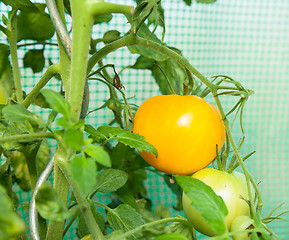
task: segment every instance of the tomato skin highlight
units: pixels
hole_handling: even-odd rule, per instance
[[[249,196],[247,189],[246,180],[244,174],[237,172],[229,173],[222,171],[210,168],[206,168],[199,171],[191,176],[202,181],[213,189],[216,194],[222,197],[227,207],[228,211],[228,215],[224,219],[226,225],[228,230],[230,229],[233,221],[238,217],[242,215],[249,216],[250,212],[249,206],[240,196],[248,200]],[[209,236],[213,236],[217,235],[209,225],[203,218],[199,212],[191,206],[191,200],[183,192],[183,207],[186,218],[191,222],[195,229],[205,235]],[[251,184],[251,190],[253,196],[255,193]]]
[[[152,166],[159,170],[169,174],[175,174],[184,175],[191,174],[207,166],[213,161],[216,156],[216,144],[219,150],[223,147],[225,139],[225,128],[220,114],[216,108],[215,108],[202,98],[197,96],[189,95],[182,96],[173,94],[175,95],[160,95],[148,99],[140,106],[135,115],[134,119],[133,132],[144,136],[146,141],[155,146],[158,151],[158,157],[150,153],[144,152],[140,153],[143,158]]]

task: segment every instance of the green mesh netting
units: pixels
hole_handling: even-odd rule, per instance
[[[194,66],[207,77],[220,74],[225,74],[241,82],[248,88],[253,89],[255,93],[246,105],[244,117],[244,123],[246,138],[243,150],[244,154],[256,150],[256,154],[251,158],[247,164],[254,177],[257,181],[262,180],[260,186],[266,208],[265,213],[282,202],[288,202],[289,192],[288,164],[289,156],[289,110],[288,105],[289,77],[289,1],[279,0],[240,0],[236,1],[220,0],[213,4],[198,4],[194,0],[191,7],[186,6],[182,0],[167,0],[162,2],[165,10],[165,20],[167,28],[165,42],[182,50],[183,55],[187,57]],[[149,71],[139,71],[128,69],[121,74],[122,81],[126,88],[127,97],[134,96],[130,101],[139,105],[145,99],[160,92]],[[162,203],[170,207],[176,203],[171,192],[157,175],[149,173],[149,177],[146,183],[149,194],[153,200],[153,204]],[[108,96],[108,92],[104,83],[90,82],[90,110],[100,107]],[[93,38],[100,38],[106,30],[117,29],[124,34],[129,28],[125,19],[120,16],[116,15],[109,24],[96,25],[93,30]],[[133,64],[137,56],[130,55],[127,49],[120,49],[107,57],[104,63],[114,63],[118,70],[127,65]],[[24,69],[22,61],[20,61],[23,85],[29,92],[40,77],[41,73],[33,75],[31,69]],[[91,124],[100,125],[112,119],[112,114],[105,109],[89,115],[88,119]],[[289,221],[277,221],[272,223],[274,231],[283,239],[289,239]],[[46,46],[44,54],[54,62],[58,62],[57,46]],[[27,202],[29,198],[29,193],[19,192],[21,203]],[[223,102],[228,109],[234,105],[233,99],[224,98]],[[113,2],[133,5],[135,1],[117,0]],[[48,85],[58,88],[60,84],[58,80],[54,79]],[[0,13],[7,13],[7,7],[0,2]],[[23,57],[25,51],[32,47],[26,47],[19,50],[19,58]],[[76,234],[72,231],[66,234],[67,239],[73,239]],[[48,112],[42,112],[36,107],[31,106],[45,118]],[[237,141],[240,136],[240,129],[233,130]],[[108,196],[102,196],[101,201],[108,202]],[[6,39],[2,33],[0,40],[3,44]],[[22,211],[22,215],[28,215]],[[289,220],[288,215],[284,219]],[[67,18],[68,24],[71,19]]]

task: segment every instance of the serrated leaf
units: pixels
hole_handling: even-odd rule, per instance
[[[25,224],[23,220],[19,217],[13,209],[13,207],[12,203],[10,199],[6,193],[5,189],[0,185],[0,213],[1,211],[0,218],[0,239],[13,239],[18,235],[25,231]]]
[[[23,59],[23,63],[24,67],[30,67],[33,71],[35,73],[41,72],[43,69],[45,64],[45,60],[44,55],[43,56],[44,51],[43,49],[39,50],[38,50],[32,49],[34,50],[30,50],[27,52],[26,53]]]
[[[100,132],[90,125],[85,125],[85,130],[84,128],[85,132],[86,132],[92,136],[96,142],[101,143],[103,141],[107,140],[107,137]]]
[[[67,144],[69,146],[73,149],[76,150],[81,150],[84,143],[83,136],[83,132],[77,129],[73,128],[68,128],[64,130],[64,137],[63,135],[64,140]]]
[[[71,161],[71,170],[73,179],[77,182],[81,191],[83,195],[83,196],[87,196],[92,190],[95,187],[96,183],[96,171],[97,171],[95,162],[90,158],[85,158],[82,156],[75,156]]]
[[[139,151],[145,151],[149,153],[152,153],[157,156],[157,149],[152,145],[144,140],[144,137],[140,135],[135,133],[131,133],[130,131],[116,127],[106,126],[102,126],[97,129],[97,130],[100,134],[98,135],[106,136],[107,139],[116,139],[120,142],[132,148],[136,148]]]
[[[47,182],[40,187],[37,194],[35,198],[37,210],[43,218],[55,221],[61,221],[66,219],[72,216],[73,212],[74,211],[69,211],[65,205],[60,199],[55,190],[51,187],[50,183]]]
[[[135,209],[128,205],[124,204],[120,204],[117,208],[109,210],[107,214],[107,219],[109,223],[114,230],[121,230],[124,232],[126,232],[135,228],[145,223],[142,217],[141,216]],[[141,233],[136,233],[127,239],[138,239],[139,236],[141,236]]]
[[[30,120],[34,120],[33,115],[33,114],[26,109],[23,105],[19,104],[14,104],[16,105],[11,105],[5,106],[2,110],[3,117],[7,120],[9,120],[18,123],[22,123],[27,120],[32,119]]]
[[[101,171],[97,174],[96,179],[96,184],[95,191],[103,193],[113,192],[117,190],[123,186],[126,182],[128,178],[128,177],[127,173],[121,170],[113,169],[108,169]]]
[[[206,184],[199,180],[189,176],[185,176],[177,175],[176,179],[179,185],[180,185],[184,192],[191,201],[191,206],[199,212],[207,223],[211,226],[214,231],[219,234],[226,232],[226,226],[224,220],[225,216],[229,213],[223,199],[220,196],[216,195],[214,191]]]
[[[85,153],[89,155],[91,157],[97,162],[106,167],[111,167],[111,162],[109,154],[103,149],[104,148],[98,145],[94,145],[90,144],[88,145],[86,145],[84,149]]]
[[[52,109],[59,113],[63,114],[65,117],[69,118],[70,116],[70,106],[68,102],[58,93],[53,91],[54,90],[47,89],[43,89],[41,92],[44,96],[50,107]]]
[[[38,11],[34,12],[23,12],[21,11],[17,16],[17,33],[18,41],[30,39],[30,40],[34,40],[41,41],[50,39],[54,34],[55,33],[55,29],[53,24],[49,16],[44,10],[45,4],[36,4],[33,6],[37,5]]]
[[[2,1],[5,5],[9,5],[13,7],[14,8],[22,10],[20,11],[31,12],[37,12],[38,10],[38,9],[31,1],[27,0],[2,0]]]
[[[132,53],[136,53],[144,56],[150,59],[152,59],[158,61],[164,61],[170,58],[166,55],[156,50],[143,46],[138,46],[134,45],[136,46],[128,46],[129,51]],[[146,39],[150,36],[149,40],[152,41],[159,43],[161,43],[161,41],[157,38],[158,37],[154,34],[151,35],[151,31],[149,30],[148,26],[144,25],[142,25],[138,32],[138,36],[139,36]]]

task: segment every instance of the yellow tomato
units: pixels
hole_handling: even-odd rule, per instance
[[[216,108],[215,108],[202,98],[190,95],[183,96],[177,95],[160,95],[148,99],[138,109],[134,118],[133,132],[144,136],[146,141],[155,146],[158,151],[158,157],[150,153],[144,151],[139,154],[152,166],[159,170],[169,174],[180,174],[184,175],[193,173],[205,167],[211,163],[216,156],[216,144],[219,150],[222,148],[225,140],[225,128],[220,114]]]

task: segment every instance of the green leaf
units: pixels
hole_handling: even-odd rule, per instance
[[[72,216],[74,209],[73,211],[69,211],[59,197],[56,192],[51,186],[51,184],[47,182],[47,183],[43,184],[39,189],[35,199],[36,203],[36,206],[39,213],[43,218],[55,221],[61,221],[66,219]]]
[[[138,206],[136,200],[127,188],[128,187],[124,186],[120,188],[114,193],[124,202],[122,203],[124,203],[129,205],[135,209],[138,210]]]
[[[135,63],[131,68],[136,69],[152,69],[153,67],[153,65],[155,61],[152,59],[150,59],[141,55],[141,56],[138,57]]]
[[[100,132],[90,125],[85,125],[85,129],[84,130],[94,138],[96,142],[101,142],[107,140],[107,137]]]
[[[0,239],[13,239],[18,235],[25,231],[25,224],[23,220],[19,217],[13,209],[13,207],[12,203],[10,199],[6,193],[5,189],[0,185],[0,213],[1,211],[0,218]]]
[[[155,215],[159,217],[161,219],[170,217],[170,213],[168,208],[162,204],[161,203],[157,205],[154,210]]]
[[[140,151],[144,151],[155,154],[157,157],[157,151],[155,147],[149,143],[144,140],[144,137],[138,134],[132,133],[130,131],[116,127],[106,126],[102,126],[97,129],[97,132],[93,131],[92,132],[90,127],[89,132],[95,138],[96,141],[106,140],[107,141],[112,139],[116,139],[120,142],[132,148],[135,148]]]
[[[23,105],[19,104],[14,104],[16,105],[11,105],[5,106],[2,110],[3,117],[7,120],[9,120],[18,123],[22,123],[27,120],[34,120],[33,115],[33,114],[26,109]]]
[[[42,108],[50,108],[50,107],[42,93],[39,93],[33,101],[32,104],[38,106]]]
[[[106,167],[111,167],[111,162],[109,154],[104,150],[104,148],[98,145],[94,145],[90,144],[86,146],[85,146],[84,150],[86,154],[87,154],[91,157],[98,163]]]
[[[182,0],[184,1],[186,5],[191,6],[192,2],[192,0]]]
[[[195,234],[196,234],[194,229],[189,222],[173,222],[173,223],[166,226],[165,231],[168,233],[173,233],[178,234],[183,236],[188,240],[194,240],[198,238],[195,238]],[[176,217],[182,218],[184,218],[180,216],[178,216]]]
[[[31,188],[31,182],[30,178],[27,164],[27,160],[25,156],[22,152],[16,151],[12,151],[10,155],[9,154],[9,158],[11,161],[11,165],[14,171],[15,178],[17,179],[17,183],[22,190],[28,192]]]
[[[96,16],[94,19],[94,24],[105,23],[103,22],[107,23],[110,22],[113,16],[111,15],[113,14],[104,14],[106,15]]]
[[[162,235],[161,235],[153,239],[156,240],[187,240],[189,239],[184,236],[180,234],[172,233],[167,233]]]
[[[68,118],[70,117],[70,106],[68,102],[58,93],[54,92],[53,90],[47,89],[43,89],[41,92],[44,96],[46,100],[52,109],[59,113],[64,114],[62,115]]]
[[[78,237],[81,238],[82,238],[90,234],[90,232],[88,228],[84,218],[82,214],[80,212],[78,219],[77,231],[76,232]],[[96,221],[101,231],[103,232],[105,227],[105,220],[103,216],[97,211],[93,205],[90,205],[90,208],[93,214],[94,218]]]
[[[71,161],[71,166],[72,176],[73,178],[78,184],[83,196],[86,196],[92,191],[96,184],[96,171],[97,171],[95,162],[90,158],[85,158],[82,156],[75,156]]]
[[[23,12],[21,11],[17,17],[17,33],[18,41],[30,39],[30,40],[34,40],[41,41],[50,39],[54,34],[55,33],[55,29],[53,24],[49,16],[44,10],[46,5],[44,4],[34,4],[37,6],[38,10],[37,12]]]
[[[69,128],[64,130],[64,137],[63,135],[64,140],[67,144],[69,146],[73,149],[76,150],[81,150],[84,143],[83,136],[83,132],[77,129],[73,128]]]
[[[222,198],[222,197],[216,195],[214,191],[206,184],[199,180],[189,176],[185,176],[177,175],[176,179],[179,185],[180,185],[184,192],[192,202],[191,201],[191,206],[197,210],[201,214],[204,219],[212,228],[215,232],[220,234],[226,232],[226,226],[224,222],[224,219],[228,212],[227,208]]]
[[[107,169],[102,171],[101,171],[97,174],[96,179],[96,188],[95,186],[96,191],[103,193],[113,192],[117,190],[123,186],[126,182],[128,178],[128,177],[127,173],[121,170],[113,169]]]
[[[120,32],[116,30],[111,30],[107,31],[105,34],[104,32],[103,38],[103,42],[106,44],[108,44],[119,39],[120,37],[121,39],[120,34]]]
[[[141,216],[135,209],[128,205],[124,204],[120,204],[117,208],[109,210],[107,214],[107,219],[109,223],[114,230],[121,230],[124,232],[126,232],[135,228],[145,223],[142,217]],[[141,236],[141,233],[136,233],[127,239],[139,239],[137,238]]]
[[[9,5],[13,7],[14,8],[22,10],[20,11],[31,12],[37,12],[38,10],[36,6],[31,1],[27,0],[2,0],[2,1],[5,5]]]
[[[26,53],[23,59],[24,68],[25,67],[30,67],[33,71],[35,73],[41,72],[43,70],[45,63],[45,59],[43,53],[44,53],[44,49],[40,49],[42,50],[30,50],[27,52]]]
[[[143,46],[138,46],[134,45],[136,46],[128,46],[128,48],[131,53],[135,53],[140,54],[150,59],[152,59],[158,61],[164,61],[170,58],[166,55],[156,50]],[[150,41],[155,41],[153,42],[161,43],[161,41],[157,38],[158,37],[154,34],[151,35],[151,31],[149,30],[148,26],[144,25],[142,25],[138,32],[138,36],[139,36],[146,39],[149,38]]]
[[[3,73],[6,69],[9,65],[10,66],[9,58],[8,58],[10,53],[9,48],[9,46],[4,44],[0,43],[0,77],[1,77]]]

